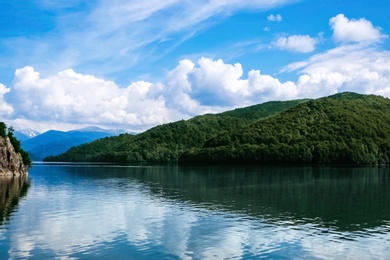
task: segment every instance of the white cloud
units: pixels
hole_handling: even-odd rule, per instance
[[[279,22],[283,21],[283,19],[281,15],[280,14],[274,15],[272,14],[267,17],[267,18],[269,22]]]
[[[49,124],[66,122],[72,124],[109,125],[131,126],[135,128],[140,127],[144,128],[150,126],[163,123],[171,119],[169,112],[166,108],[164,99],[159,98],[149,99],[147,96],[153,84],[141,81],[132,83],[131,85],[125,88],[120,88],[113,82],[100,79],[90,75],[84,75],[76,73],[72,70],[68,70],[62,71],[55,75],[45,78],[41,78],[39,74],[31,67],[26,67],[16,70],[14,81],[10,91],[6,96],[6,100],[13,105],[13,115],[10,119],[16,120],[22,118],[33,121],[42,122]]]
[[[170,75],[170,79],[168,83],[168,89],[174,89],[176,95],[170,91],[170,96],[175,97],[182,94],[189,100],[196,101],[190,106],[181,106],[184,110],[180,112],[189,114],[196,111],[187,109],[191,108],[201,109],[203,111],[213,111],[258,103],[272,99],[288,99],[295,96],[294,89],[291,82],[281,83],[279,80],[268,75],[262,75],[259,70],[253,70],[249,72],[247,78],[244,78],[243,71],[241,64],[237,63],[233,65],[224,63],[222,60],[213,60],[206,58],[202,58],[198,60],[198,67],[189,60],[182,61],[176,69]],[[173,86],[172,82],[178,83]]]
[[[346,91],[370,94],[377,94],[390,97],[390,52],[379,50],[375,47],[363,43],[359,44],[346,44],[325,52],[313,55],[309,59],[286,66],[282,72],[298,72],[298,77],[295,82],[290,81],[284,82],[270,75],[263,74],[258,70],[251,70],[245,75],[241,63],[229,64],[220,59],[214,60],[203,57],[195,63],[189,60],[183,60],[160,82],[137,81],[122,89],[113,82],[89,75],[83,75],[70,70],[65,70],[48,77],[43,77],[31,67],[25,67],[16,71],[12,86],[8,88],[0,84],[1,116],[17,128],[19,124],[38,130],[64,127],[68,129],[86,125],[115,126],[127,129],[146,129],[155,125],[187,118],[210,112],[221,112],[226,110],[260,103],[272,100],[287,100],[308,97],[315,98]]]
[[[13,107],[6,103],[3,96],[11,90],[4,85],[0,83],[0,115],[8,115],[13,113]]]
[[[37,130],[45,130],[49,128],[70,129],[80,125],[117,126],[123,128],[140,129],[208,112],[216,112],[272,100],[283,100],[304,97],[319,97],[346,90],[390,96],[390,52],[380,51],[370,44],[385,38],[380,29],[364,18],[358,20],[346,18],[342,13],[330,19],[334,40],[345,45],[313,56],[307,60],[287,65],[286,71],[298,71],[299,75],[294,81],[283,82],[274,76],[262,74],[259,69],[244,73],[241,63],[229,64],[221,60],[202,58],[196,62],[184,59],[159,82],[136,81],[123,88],[112,81],[104,80],[101,75],[115,75],[119,71],[130,71],[131,67],[147,66],[151,60],[156,59],[175,49],[177,45],[195,35],[199,31],[219,20],[214,17],[222,18],[244,9],[266,9],[290,2],[285,0],[268,1],[264,0],[190,1],[169,0],[161,2],[155,1],[116,0],[110,1],[99,0],[91,9],[58,18],[58,32],[41,38],[39,42],[31,42],[33,38],[0,40],[0,45],[15,50],[0,66],[20,60],[25,64],[36,64],[37,59],[43,63],[36,67],[46,76],[42,77],[34,67],[25,67],[17,70],[10,86],[0,85],[0,116],[12,123],[28,126]],[[273,43],[273,47],[289,51],[309,53],[314,51],[322,36],[315,38],[306,35],[292,35],[279,38]],[[283,21],[282,15],[272,14],[266,18],[271,22]],[[249,42],[231,52],[259,45],[259,42]],[[97,76],[85,75],[87,69],[91,63]],[[164,50],[155,46],[164,40]],[[84,74],[77,73],[73,70],[63,68],[74,68]],[[50,4],[50,8],[56,8],[56,4]],[[28,62],[23,57],[32,57]],[[126,75],[126,80],[132,76]]]
[[[245,78],[241,64],[226,64],[221,60],[212,60],[205,58],[199,59],[198,66],[187,60],[187,70],[179,76],[183,81],[181,85],[186,87],[186,97],[190,100],[195,100],[198,108],[208,108],[215,111],[218,106],[223,105],[227,108],[254,104],[272,100],[283,100],[308,97],[315,98],[346,91],[352,91],[367,94],[376,94],[390,97],[390,51],[380,51],[373,47],[368,47],[364,44],[356,44],[352,45],[344,45],[326,52],[314,55],[306,61],[291,64],[285,68],[289,71],[299,71],[299,76],[295,82],[282,82],[273,76],[261,74],[259,70],[251,70]]]
[[[296,83],[300,96],[314,97],[318,97],[345,91],[351,91],[368,94],[376,94],[390,97],[390,52],[386,51],[379,51],[372,47],[368,47],[362,43],[357,45],[344,45],[334,49],[313,56],[305,62],[293,63],[285,68],[290,71],[299,71],[301,75]]]
[[[118,87],[114,82],[105,80],[89,75],[84,75],[77,73],[70,69],[62,71],[54,75],[44,78],[31,67],[26,67],[16,70],[12,86],[8,89],[4,88],[4,104],[8,104],[3,111],[3,116],[16,127],[23,125],[41,131],[59,127],[74,128],[87,125],[110,126],[115,126],[127,129],[146,129],[152,126],[210,112],[219,112],[239,106],[250,105],[270,100],[295,98],[296,94],[293,82],[284,83],[268,75],[263,75],[257,70],[251,70],[245,79],[241,64],[227,64],[220,60],[213,60],[206,58],[200,58],[197,65],[189,60],[182,60],[176,68],[171,71],[163,82],[153,84],[149,82],[139,81],[131,84],[125,88]]]
[[[315,50],[315,46],[318,42],[318,40],[307,35],[292,35],[294,36],[284,37],[280,37],[274,44],[276,47],[281,49],[290,51],[306,53],[311,52]]]
[[[294,0],[257,0],[253,1],[245,0],[210,1],[209,0],[193,1],[170,0],[162,1],[116,0],[109,1],[99,0],[90,5],[80,5],[79,1],[72,1],[77,8],[78,12],[58,12],[52,26],[54,31],[38,37],[17,37],[1,39],[0,46],[8,55],[2,57],[1,67],[19,68],[27,64],[40,69],[43,74],[51,74],[67,68],[72,68],[93,74],[97,72],[104,76],[109,75],[128,80],[128,72],[133,68],[149,70],[150,65],[161,59],[173,51],[182,43],[189,40],[199,32],[240,11],[247,10],[264,10],[283,5]],[[57,8],[67,7],[71,4],[50,3],[46,0],[41,5],[51,10]]]
[[[372,26],[372,23],[364,18],[358,20],[354,19],[349,19],[342,14],[340,14],[330,19],[330,25],[334,32],[333,37],[336,42],[371,42],[380,40],[387,36],[382,34],[380,28]]]

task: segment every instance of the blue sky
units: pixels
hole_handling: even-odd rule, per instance
[[[215,113],[272,100],[283,100],[320,97],[344,91],[390,96],[390,20],[388,16],[390,4],[385,1],[339,0],[310,1],[306,0],[229,0],[223,1],[201,0],[197,1],[171,0],[164,1],[100,0],[80,1],[20,0],[8,1],[0,0],[0,114],[4,122],[17,128],[27,127],[41,131],[52,129],[66,130],[94,125],[106,128],[122,128],[131,131],[142,131],[156,125],[211,112]]]

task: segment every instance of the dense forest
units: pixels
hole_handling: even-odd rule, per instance
[[[285,163],[292,164],[390,164],[390,100],[382,97],[371,95],[361,95],[353,93],[343,93],[332,96],[306,102],[276,116],[262,120],[248,126],[222,134],[208,140],[202,148],[192,148],[181,155],[179,162],[186,162],[251,163],[262,164],[266,163],[277,164]]]
[[[15,137],[13,127],[8,127],[7,129],[7,125],[3,122],[0,122],[0,136],[6,138],[4,137],[8,137],[14,148],[16,153],[18,153],[21,155],[23,162],[23,164],[27,167],[31,166],[32,161],[31,160],[27,152],[22,149],[20,141]]]
[[[209,114],[198,116],[186,121],[183,120],[154,127],[138,135],[122,134],[118,136],[104,138],[85,144],[71,148],[66,152],[57,156],[52,156],[45,158],[45,161],[65,161],[78,162],[82,161],[99,162],[176,162],[181,154],[188,149],[196,147],[201,148],[206,141],[220,133],[231,131],[287,110],[308,100],[295,100],[293,101],[280,101],[268,102],[261,104],[244,108],[240,108],[219,114]]]
[[[219,114],[209,114],[155,127],[139,135],[131,135],[125,134],[115,137],[104,138],[93,142],[72,148],[65,153],[58,156],[45,158],[50,161],[95,161],[118,162],[159,162],[204,163],[306,164],[390,164],[390,100],[379,96],[369,95],[362,95],[348,92],[313,100],[300,100],[281,102],[270,102],[250,107],[238,109]]]

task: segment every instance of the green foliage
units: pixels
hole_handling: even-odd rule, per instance
[[[180,158],[180,162],[209,162],[266,163],[279,164],[283,163],[312,164],[377,164],[390,163],[390,101],[382,97],[372,95],[368,96],[351,93],[342,93],[330,97],[308,101],[274,117],[265,119],[245,127],[219,135],[208,140],[202,148],[188,150]]]
[[[7,127],[5,123],[4,122],[0,122],[0,136],[2,137],[6,137],[7,133]]]
[[[20,154],[22,158],[23,162],[25,166],[30,167],[32,162],[27,152],[22,149],[20,141],[14,136],[14,130],[12,126],[7,129],[7,127],[5,123],[4,122],[0,122],[0,136],[6,138],[4,137],[8,137],[10,141],[14,148],[15,152]]]
[[[21,144],[19,140],[14,136],[14,130],[12,126],[8,128],[8,132],[7,135],[11,142],[16,152],[19,152],[21,149]]]
[[[22,158],[23,162],[23,164],[27,167],[31,167],[32,161],[28,153],[22,149],[20,149],[19,152]]]
[[[234,110],[225,112],[219,115],[226,116],[253,119],[261,119],[269,117],[279,113],[296,106],[302,103],[309,101],[309,99],[299,99],[301,100],[283,101],[272,101],[256,105],[243,108],[238,108]]]
[[[186,121],[182,120],[177,122],[161,125],[135,136],[126,134],[115,137],[103,138],[90,143],[74,147],[61,155],[48,157],[43,160],[48,161],[95,161],[118,162],[168,162],[177,161],[179,156],[185,151],[191,148],[201,148],[206,141],[211,138],[222,132],[231,131],[238,128],[252,123],[262,118],[271,116],[286,110],[307,100],[294,100],[296,101],[276,102],[270,102],[246,108],[238,109],[219,114],[209,114],[195,117]]]
[[[74,147],[60,155],[45,159],[52,161],[95,161],[118,162],[158,162],[213,163],[299,164],[390,164],[390,101],[382,97],[370,95],[362,95],[348,92],[314,100],[300,100],[284,102],[271,102],[218,114],[209,114],[155,127],[141,134],[135,136],[126,134],[115,137],[104,138],[84,145]]]

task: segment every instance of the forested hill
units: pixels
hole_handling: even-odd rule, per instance
[[[353,93],[343,93],[332,96],[308,101],[275,116],[259,121],[247,126],[221,134],[208,140],[202,148],[193,148],[180,155],[179,162],[226,163],[252,163],[261,164],[265,163],[278,164],[286,163],[333,164],[375,164],[390,163],[390,100],[379,96],[369,95],[361,95]]]
[[[71,148],[66,152],[57,156],[52,156],[45,158],[45,161],[88,161],[92,162],[96,161],[113,162],[164,162],[177,161],[179,156],[185,151],[191,148],[201,148],[207,140],[219,134],[245,126],[267,117],[280,113],[309,100],[296,100],[292,101],[280,101],[268,102],[261,104],[244,108],[237,109],[219,114],[209,114],[195,117],[189,120],[160,125],[138,135],[132,135],[124,134],[114,137],[109,137]]]

